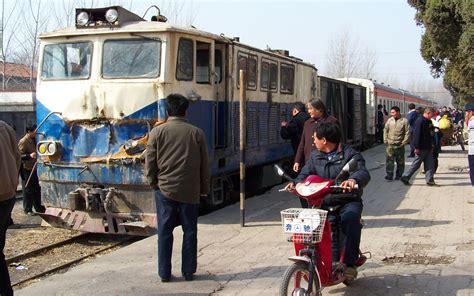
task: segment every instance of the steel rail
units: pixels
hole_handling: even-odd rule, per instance
[[[69,267],[86,259],[92,257],[101,253],[119,246],[125,243],[133,240],[137,238],[135,237],[130,237],[125,239],[110,246],[108,246],[102,249],[95,251],[90,254],[85,255],[81,257],[65,263],[48,270],[40,272],[25,279],[20,280],[11,284],[12,287],[16,287],[25,283],[44,276],[55,272]]]

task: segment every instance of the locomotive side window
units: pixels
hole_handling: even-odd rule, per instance
[[[238,58],[237,77],[240,77],[240,70],[242,70],[246,71],[247,79],[247,89],[252,90],[256,90],[257,86],[257,56],[242,54],[240,52]],[[240,85],[240,78],[238,78],[237,81],[237,86],[239,89]]]
[[[293,65],[287,64],[282,63],[280,69],[280,89],[281,93],[292,94],[293,94],[294,90],[294,80],[295,70]]]
[[[270,88],[272,91],[276,91],[278,87],[278,66],[279,65],[271,63],[273,64],[270,64]]]
[[[196,63],[196,81],[197,83],[208,84],[210,83],[210,44],[201,42],[197,42]]]
[[[177,58],[176,75],[176,79],[179,80],[191,81],[193,78],[193,70],[194,58],[193,54],[194,50],[194,45],[192,40],[190,39],[181,38],[179,41]]]
[[[270,61],[262,58],[261,68],[260,85],[260,89],[263,91],[269,91],[267,90],[276,91],[277,89],[277,80],[278,68],[277,64]]]
[[[222,51],[217,49],[215,51],[215,70],[216,76],[215,83],[219,83],[222,82]]]
[[[89,78],[92,53],[92,42],[79,42],[77,43],[71,43],[49,44],[44,47],[43,60],[41,74],[41,78],[44,80],[60,80],[83,79]]]
[[[256,90],[257,84],[257,57],[255,56],[249,56],[248,65],[247,84],[247,88],[249,89]]]
[[[245,56],[239,55],[238,59],[237,76],[237,83],[238,89],[240,86],[240,70],[248,71],[247,70],[247,57]]]
[[[131,40],[109,40],[104,42],[102,68],[102,74],[104,78],[155,78],[159,76],[160,69],[161,41],[157,40],[141,39],[135,39]]]
[[[260,84],[261,90],[267,90],[269,89],[270,71],[270,64],[267,62],[262,60],[261,67],[261,77]]]

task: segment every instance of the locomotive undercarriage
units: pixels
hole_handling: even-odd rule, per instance
[[[149,236],[156,233],[156,216],[154,206],[152,191],[128,190],[120,190],[114,187],[105,188],[87,184],[83,184],[76,188],[71,184],[43,183],[42,185],[44,192],[49,192],[49,198],[46,198],[46,212],[42,214],[38,214],[46,223],[52,226],[77,230],[88,232],[118,234],[138,235]],[[136,201],[138,197],[142,202],[137,206]],[[52,198],[51,192],[57,192],[56,196]]]

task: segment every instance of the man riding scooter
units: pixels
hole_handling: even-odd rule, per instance
[[[314,144],[318,150],[313,151],[310,158],[305,165],[296,179],[291,183],[286,186],[286,190],[295,190],[295,184],[300,182],[310,175],[317,175],[323,178],[330,179],[335,179],[341,171],[344,165],[352,159],[356,160],[358,164],[358,168],[350,173],[349,175],[340,185],[347,188],[344,192],[352,192],[357,185],[359,190],[354,190],[353,194],[345,194],[329,195],[323,200],[322,208],[329,210],[328,218],[331,225],[332,235],[332,258],[333,262],[338,262],[340,257],[340,249],[344,250],[343,261],[346,266],[344,274],[347,279],[351,280],[357,276],[356,261],[359,255],[359,249],[361,234],[361,215],[363,206],[361,197],[363,192],[362,189],[367,185],[370,180],[370,175],[365,166],[365,160],[359,152],[350,147],[340,143],[342,135],[339,125],[332,123],[322,123],[315,126],[314,131]],[[340,229],[345,237],[345,246],[339,246]]]

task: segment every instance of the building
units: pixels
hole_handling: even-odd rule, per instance
[[[35,108],[35,101],[36,71],[33,72],[33,86],[30,90],[30,70],[29,66],[25,65],[9,63],[5,63],[5,70],[3,63],[0,62],[0,92],[0,119],[12,125],[16,131],[17,137],[18,139],[25,133],[25,126],[36,123]]]

